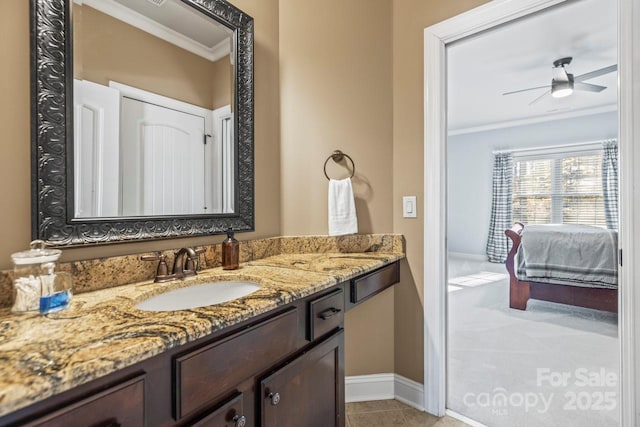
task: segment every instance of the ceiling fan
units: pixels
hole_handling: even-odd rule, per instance
[[[577,76],[567,72],[566,68],[572,61],[572,57],[559,58],[553,62],[553,74],[551,84],[543,86],[529,88],[503,93],[503,95],[509,95],[522,92],[546,88],[550,89],[529,103],[529,105],[533,105],[549,94],[555,98],[560,98],[568,96],[572,94],[574,90],[593,92],[600,92],[607,88],[604,86],[587,83],[584,81],[613,72],[617,71],[617,64],[612,65]]]

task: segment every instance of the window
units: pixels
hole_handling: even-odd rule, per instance
[[[580,224],[606,226],[606,222],[602,186],[602,155],[600,151],[581,151],[568,153],[540,153],[518,156],[514,156],[513,193],[512,213],[514,221],[533,224],[558,223]]]

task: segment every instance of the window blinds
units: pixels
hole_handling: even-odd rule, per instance
[[[513,221],[532,224],[542,224],[552,222],[552,210],[551,206],[552,194],[552,167],[553,160],[549,159],[543,159],[521,160],[516,158],[514,162],[513,196],[512,213]]]
[[[556,223],[564,223],[606,226],[606,222],[602,189],[602,154],[598,151],[576,152],[514,156],[513,203],[513,221],[533,224]]]

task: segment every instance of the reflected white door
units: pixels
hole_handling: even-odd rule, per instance
[[[234,213],[235,189],[235,154],[233,132],[233,114],[229,105],[213,110],[213,143],[207,156],[206,168],[209,173],[208,180],[211,184],[211,189],[205,193],[212,196],[210,204],[213,210],[212,212],[230,213]]]
[[[118,90],[87,81],[74,80],[74,203],[75,217],[89,218],[94,217],[112,217],[119,215],[119,137],[118,132],[120,95]]]
[[[204,150],[205,118],[129,98],[123,97],[121,104],[121,133],[122,214],[126,216],[198,214],[206,213],[204,183]]]

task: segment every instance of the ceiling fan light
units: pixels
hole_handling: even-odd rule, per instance
[[[555,98],[561,98],[569,96],[573,93],[573,79],[569,79],[568,81],[562,81],[552,80],[552,86],[551,95]]]
[[[569,96],[573,93],[573,89],[571,88],[565,88],[561,89],[557,89],[552,91],[552,96],[555,98],[561,98]]]

